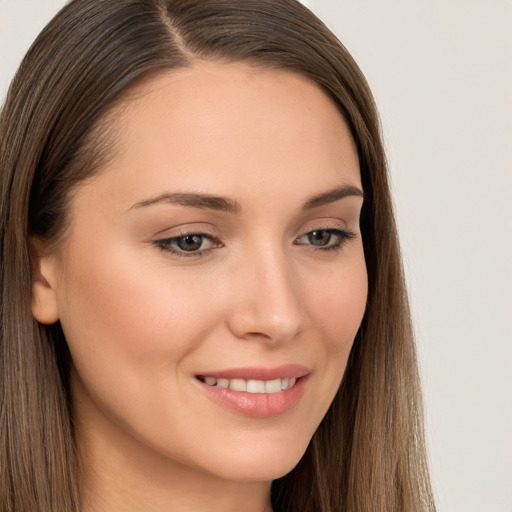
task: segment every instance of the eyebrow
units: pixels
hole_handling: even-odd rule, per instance
[[[314,196],[307,201],[303,206],[303,210],[309,210],[338,201],[347,197],[354,196],[360,197],[364,199],[365,196],[363,191],[355,186],[345,185]]]
[[[232,213],[237,214],[241,212],[241,204],[236,200],[218,196],[199,193],[165,193],[156,197],[139,202],[133,205],[130,209],[144,207],[161,203],[168,204],[175,204],[188,207]],[[307,200],[302,207],[302,210],[310,210],[324,205],[329,204],[350,196],[355,196],[364,198],[364,192],[355,186],[345,185],[319,194],[312,197]]]
[[[198,193],[165,193],[161,195],[135,204],[129,209],[148,206],[161,203],[175,204],[195,208],[234,213],[240,213],[241,207],[238,201],[231,199],[217,196]]]

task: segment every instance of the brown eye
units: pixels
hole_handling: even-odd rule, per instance
[[[207,255],[211,249],[218,248],[222,246],[221,242],[217,239],[208,234],[196,233],[191,233],[173,237],[155,241],[154,244],[160,249],[175,256],[186,257],[202,257]]]
[[[340,249],[344,243],[352,239],[356,236],[353,232],[341,229],[319,229],[307,233],[295,240],[295,245],[308,245],[315,249],[326,251],[333,249]]]
[[[328,230],[317,230],[319,231],[314,231],[307,234],[307,237],[310,244],[316,246],[324,246],[328,245],[331,240],[333,236],[332,232]]]
[[[176,246],[180,249],[187,252],[196,251],[200,249],[203,243],[203,235],[192,234],[194,235],[189,235],[182,237],[176,239]]]

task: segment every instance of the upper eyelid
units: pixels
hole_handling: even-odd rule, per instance
[[[210,233],[205,232],[197,230],[192,230],[188,231],[184,231],[176,234],[173,234],[169,236],[165,236],[160,240],[170,240],[184,238],[190,236],[195,236],[193,235],[202,236],[210,239],[214,239],[217,237],[216,236]]]
[[[311,226],[311,228],[309,225],[306,229],[300,230],[296,237],[296,239],[306,235],[315,231],[334,231],[350,233],[354,231],[345,224],[342,225],[340,222],[334,223],[327,221],[323,222],[320,222]]]
[[[163,233],[177,228],[166,229],[161,231],[155,235],[155,241],[167,241],[181,238],[193,235],[197,235],[205,237],[211,240],[216,240],[221,241],[222,236],[215,233],[213,229],[197,228],[191,227],[190,229],[185,227],[179,227],[177,232],[166,235]],[[321,221],[306,228],[297,231],[297,234],[293,237],[296,239],[315,231],[326,230],[326,231],[331,230],[349,232],[353,231],[345,225],[340,225],[339,221],[334,223],[327,220],[324,222]]]
[[[162,245],[166,242],[170,242],[195,235],[203,237],[210,241],[212,243],[219,243],[223,245],[223,242],[217,237],[210,234],[197,231],[188,231],[168,237],[161,238],[153,242],[157,245]],[[358,235],[349,229],[337,227],[318,227],[316,228],[309,229],[294,238],[294,242],[295,242],[305,236],[316,231],[328,231],[333,232],[334,235],[340,236],[342,232],[346,239],[351,239]],[[190,255],[199,254],[202,252],[207,251],[212,248],[195,251],[190,251]],[[175,252],[181,252],[185,253],[187,252],[175,247]]]
[[[170,227],[160,230],[153,235],[154,238],[160,237],[162,239],[181,238],[179,237],[197,234],[206,236],[215,237],[216,230],[209,226],[202,223],[193,223]],[[197,227],[196,224],[201,224]]]
[[[304,230],[327,229],[342,227],[347,227],[355,218],[359,219],[359,215],[352,215],[352,213],[347,213],[348,219],[343,215],[339,216],[339,214],[329,215],[312,216],[308,219],[300,215],[297,219],[290,222],[289,228],[299,232]],[[212,219],[202,218],[189,221],[185,221],[175,225],[168,225],[154,234],[154,236],[159,236],[167,232],[171,233],[169,237],[180,236],[181,233],[190,234],[200,234],[204,233],[214,236],[219,230],[216,221],[212,223]],[[229,231],[236,230],[235,225],[230,221],[228,225]],[[222,222],[220,227],[225,230],[224,222]]]

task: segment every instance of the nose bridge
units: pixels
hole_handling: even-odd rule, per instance
[[[266,244],[250,251],[250,255],[240,258],[238,273],[239,278],[234,299],[235,303],[230,321],[230,326],[233,332],[239,337],[248,337],[260,336],[274,343],[282,343],[293,339],[297,333],[301,331],[304,323],[304,316],[299,291],[299,283],[295,275],[293,266],[280,244]]]

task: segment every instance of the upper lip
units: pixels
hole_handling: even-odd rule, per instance
[[[230,379],[261,380],[267,381],[270,380],[288,378],[299,378],[308,375],[312,371],[303,365],[289,364],[276,367],[248,367],[232,368],[215,371],[209,371],[198,374],[198,376],[207,377]]]

